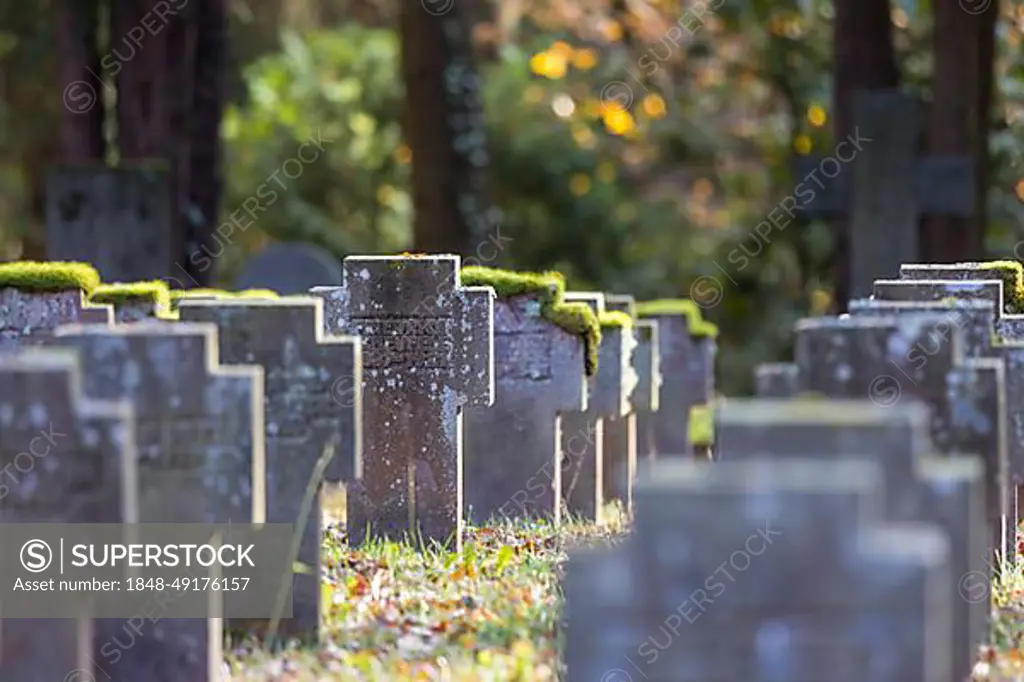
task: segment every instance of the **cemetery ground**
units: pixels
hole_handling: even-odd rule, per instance
[[[317,649],[293,643],[274,653],[242,641],[225,644],[232,681],[310,682],[328,679],[382,682],[395,680],[467,682],[561,680],[558,631],[561,608],[559,582],[566,549],[577,544],[611,544],[626,536],[625,518],[616,506],[608,506],[603,525],[563,520],[559,529],[545,522],[522,522],[467,529],[463,551],[455,553],[436,548],[420,552],[408,544],[376,541],[357,549],[348,547],[342,525],[325,518],[323,598],[327,641]]]
[[[324,525],[325,577],[322,595],[325,605],[327,642],[316,649],[293,642],[277,651],[267,651],[250,642],[233,642],[225,648],[231,681],[310,682],[322,680],[476,682],[560,680],[564,674],[559,652],[562,597],[558,586],[567,550],[571,546],[613,544],[627,536],[629,519],[614,505],[607,508],[603,525],[573,521],[556,528],[550,524],[521,522],[468,529],[463,552],[455,553],[437,549],[420,552],[408,544],[377,541],[358,549],[348,547],[342,523],[332,520]],[[992,641],[979,654],[972,682],[1013,682],[1024,679],[1024,563],[1019,563],[984,593],[992,598]],[[1018,545],[1024,548],[1024,522],[1018,529]],[[651,635],[664,643],[666,634],[653,631]],[[688,627],[700,627],[699,617]]]

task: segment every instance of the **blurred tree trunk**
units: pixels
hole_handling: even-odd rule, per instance
[[[102,65],[117,78],[117,143],[121,162],[161,160],[169,166],[174,204],[171,218],[172,242],[175,246],[175,262],[193,277],[190,267],[189,229],[184,216],[189,204],[190,148],[195,68],[196,24],[197,2],[179,3],[176,12],[157,16],[148,0],[120,0],[113,5],[109,63]],[[194,284],[199,287],[203,280],[196,278]]]
[[[924,220],[921,238],[923,260],[934,262],[951,262],[984,258],[984,240],[988,131],[992,83],[994,31],[998,2],[977,14],[965,12],[961,0],[935,0],[934,7],[933,55],[933,99],[929,114],[929,151],[934,154],[961,155],[969,158],[974,169],[976,190],[972,218],[958,218],[950,216],[931,216]]]
[[[54,14],[59,80],[59,86],[62,90],[62,105],[59,130],[59,147],[55,161],[59,163],[104,163],[106,152],[104,137],[104,84],[101,79],[100,52],[98,42],[99,12],[99,0],[62,0],[56,5]],[[32,179],[33,205],[38,205],[38,216],[44,216],[46,175],[49,163],[30,163],[25,174]],[[45,257],[45,242],[41,233],[25,235],[21,258],[40,260]]]
[[[224,185],[220,128],[225,102],[228,42],[226,0],[206,0],[196,8],[192,127],[189,143],[187,209],[185,218],[186,232],[186,247],[189,252],[186,269],[193,278],[203,286],[211,286],[213,282],[213,268],[195,266],[196,262],[204,263],[195,256],[203,251],[219,255],[221,248],[214,239]]]
[[[852,119],[853,94],[859,90],[885,89],[899,87],[900,79],[893,44],[889,0],[836,0],[834,30],[834,137],[837,142],[854,132],[855,123]],[[835,292],[833,306],[835,311],[845,310],[850,290],[849,234],[846,221],[838,220],[834,222],[836,241],[834,273]]]
[[[414,226],[414,248],[419,251],[472,254],[485,239],[498,218],[491,206],[487,175],[489,156],[484,136],[479,78],[475,69],[471,41],[472,23],[463,3],[456,0],[430,0],[424,4],[410,0],[403,3],[400,15],[403,75],[406,91],[406,107],[403,118],[404,137],[412,153],[412,182],[415,217]]]
[[[59,65],[60,86],[63,91],[63,109],[60,126],[61,162],[103,162],[105,155],[103,128],[104,115],[103,96],[104,84],[97,79],[100,74],[100,55],[97,39],[97,30],[99,23],[99,0],[62,0],[56,10],[56,37]]]

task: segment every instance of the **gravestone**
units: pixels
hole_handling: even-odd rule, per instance
[[[282,619],[280,632],[285,636],[319,640],[322,513],[319,500],[315,500],[309,520],[300,519],[303,502],[311,485],[319,492],[321,482],[312,480],[326,447],[334,445],[336,453],[324,476],[329,481],[356,484],[355,477],[361,470],[361,348],[358,338],[326,336],[323,331],[323,301],[312,296],[271,300],[237,299],[182,301],[179,310],[182,322],[211,323],[217,326],[220,362],[229,365],[261,365],[265,376],[266,509],[268,523],[305,524],[297,561],[309,567],[310,573],[296,573],[292,581],[293,618]]]
[[[1015,487],[1011,496],[1011,505],[1015,510],[1014,517],[1021,520],[1020,487],[1024,482],[1024,371],[1024,338],[1018,341],[1001,339],[995,332],[995,320],[1002,306],[986,299],[949,299],[942,301],[915,301],[856,300],[850,302],[850,313],[854,315],[889,314],[932,314],[938,320],[937,327],[945,323],[951,329],[963,329],[965,342],[964,352],[967,357],[984,357],[1002,359],[1006,366],[1005,377],[1008,474]]]
[[[91,293],[89,303],[112,306],[115,323],[124,324],[157,318],[168,319],[171,314],[171,307],[169,291],[166,284],[161,281],[154,281],[126,284],[118,284],[100,285]],[[82,323],[90,323],[87,319]]]
[[[0,288],[0,351],[8,351],[41,344],[52,335],[55,328],[62,324],[85,323],[108,325],[114,323],[113,309],[106,305],[89,304],[82,289],[73,288],[57,291],[37,291],[12,287]]]
[[[363,343],[364,493],[359,499],[349,498],[348,512],[350,543],[361,543],[369,534],[394,539],[417,537],[461,546],[463,490],[462,410],[469,405],[488,406],[493,403],[493,288],[459,286],[459,256],[349,257],[344,260],[342,287],[315,287],[311,293],[325,299],[325,328],[328,333],[359,335]]]
[[[964,352],[971,357],[992,357],[1002,359],[1006,367],[1005,378],[1008,475],[1013,487],[1010,495],[1011,517],[1019,520],[1024,514],[1020,501],[1024,484],[1024,377],[1019,371],[1024,363],[1024,337],[1016,334],[1018,316],[1005,313],[1009,306],[1003,281],[994,270],[976,268],[977,264],[960,264],[928,268],[905,266],[900,275],[908,279],[876,283],[876,299],[893,304],[956,306],[957,314],[970,316],[965,325],[969,342]],[[920,279],[931,272],[952,278],[945,280]],[[975,308],[988,304],[987,313],[979,313]],[[966,308],[973,300],[985,303],[973,303],[974,308]],[[973,273],[977,273],[978,279],[966,279]],[[977,318],[984,315],[984,321]]]
[[[914,280],[937,281],[948,280],[971,281],[998,281],[1003,282],[1003,295],[1009,294],[1004,272],[997,268],[985,267],[985,263],[971,262],[952,264],[928,264],[906,263],[902,264],[899,271],[900,280]],[[1009,314],[1014,313],[1007,295],[999,311]]]
[[[970,159],[959,156],[917,156],[921,134],[921,104],[914,96],[895,90],[856,91],[853,98],[853,119],[858,143],[848,140],[838,143],[833,157],[805,157],[798,161],[797,175],[804,179],[796,193],[801,209],[811,218],[846,218],[849,238],[850,262],[850,297],[862,297],[870,294],[874,280],[895,275],[902,263],[920,260],[918,228],[921,217],[930,215],[970,216],[973,209],[974,182]],[[830,158],[835,165],[836,172],[830,177],[824,167]],[[838,152],[844,145],[848,152]],[[848,168],[838,162],[849,163]]]
[[[612,416],[624,417],[630,410],[628,397],[637,383],[636,375],[632,366],[634,343],[630,328],[602,324],[597,372],[588,381],[588,402],[585,411],[568,411],[563,415],[561,438],[561,470],[562,496],[566,511],[574,516],[597,522],[601,522],[601,511],[604,503],[603,494],[604,422]],[[591,292],[566,292],[565,301],[588,304],[599,318],[605,311],[604,294]]]
[[[678,301],[679,304],[692,306],[692,312],[668,312],[654,308],[653,312],[643,303],[637,304],[638,315],[643,319],[658,322],[658,350],[662,379],[659,408],[656,413],[639,413],[638,418],[638,458],[666,457],[689,456],[692,450],[688,436],[688,419],[692,406],[712,403],[714,396],[714,366],[717,353],[716,333],[711,333],[714,327],[699,319],[699,310],[692,301]]]
[[[624,313],[633,320],[632,332],[634,349],[632,360],[632,366],[636,379],[633,389],[627,396],[629,411],[624,416],[612,415],[603,421],[603,498],[605,502],[616,500],[628,513],[632,507],[632,489],[637,467],[637,415],[641,412],[657,412],[661,377],[657,353],[657,322],[637,320],[635,301],[632,296],[605,294],[605,307],[607,311]]]
[[[5,473],[0,492],[0,523],[136,523],[139,511],[130,495],[137,485],[131,408],[127,403],[89,400],[80,393],[80,361],[71,353],[33,349],[0,356],[0,469]],[[94,679],[93,646],[94,624],[85,608],[76,619],[0,619],[0,678],[7,680],[68,680],[73,671],[81,671],[81,680]]]
[[[980,300],[990,301],[996,306],[1000,305],[1003,298],[1002,282],[996,281],[917,280],[876,280],[873,286],[873,299],[888,301],[941,301],[947,299]]]
[[[950,680],[949,644],[951,617],[948,601],[936,598],[949,582],[948,545],[937,530],[918,524],[883,524],[873,512],[879,501],[880,476],[877,468],[865,462],[796,460],[711,464],[693,461],[657,462],[638,483],[636,529],[626,549],[610,549],[629,557],[629,569],[603,572],[602,581],[589,580],[596,587],[616,582],[616,592],[591,591],[583,608],[568,604],[569,627],[599,632],[590,638],[604,644],[600,665],[620,675],[604,679],[642,679],[663,682],[722,682],[740,680],[784,680],[788,682]],[[592,680],[597,669],[571,667],[584,657],[570,649],[566,654],[569,682]],[[571,558],[566,581],[571,585],[579,574],[578,555]],[[608,619],[620,613],[617,625],[608,626]],[[567,640],[568,647],[582,640],[582,635]],[[602,575],[591,566],[584,575]]]
[[[65,165],[54,167],[47,178],[46,199],[46,255],[50,261],[84,261],[96,267],[104,281],[129,282],[164,278],[172,274],[175,255],[172,226],[173,206],[170,176],[167,168],[155,165],[124,165],[114,168],[92,163],[88,165]]]
[[[793,397],[799,392],[798,375],[798,368],[793,363],[766,363],[758,365],[755,369],[755,395],[764,398],[774,398]]]
[[[797,322],[794,355],[799,370],[801,387],[831,398],[867,399],[884,408],[903,400],[920,400],[931,409],[931,434],[937,453],[978,455],[984,460],[986,472],[986,505],[993,550],[1012,557],[1016,551],[1006,527],[1010,510],[1007,483],[1004,369],[1000,361],[987,359],[963,359],[963,330],[940,329],[931,315],[910,315],[898,317],[854,317],[805,319]]]
[[[499,296],[494,303],[494,350],[495,398],[493,407],[479,406],[466,408],[464,422],[466,451],[464,492],[467,517],[477,526],[496,516],[546,518],[557,524],[561,516],[560,434],[564,412],[586,409],[587,389],[585,370],[586,339],[544,318],[540,311],[545,293],[528,293],[514,296]]]
[[[82,359],[84,393],[91,398],[130,401],[134,408],[139,459],[139,521],[143,523],[264,523],[266,519],[266,467],[263,437],[264,380],[262,368],[254,366],[218,366],[217,327],[205,324],[167,324],[156,321],[108,328],[92,325],[70,325],[58,328],[51,342],[56,346],[77,350]],[[210,682],[219,679],[222,659],[222,618],[212,616],[204,619],[162,619],[145,625],[142,639],[151,646],[129,648],[110,671],[116,682],[166,678]],[[100,627],[109,638],[123,631],[124,621],[105,619]],[[209,592],[208,613],[222,614],[222,593]]]
[[[950,542],[950,567],[954,576],[986,576],[988,560],[984,494],[984,466],[978,457],[935,457],[928,432],[929,422],[927,408],[917,402],[881,407],[862,400],[732,400],[720,407],[716,415],[719,427],[717,455],[721,462],[739,462],[765,458],[772,460],[821,456],[828,460],[853,459],[876,462],[884,474],[884,505],[882,516],[885,521],[931,523],[943,531]],[[975,660],[977,648],[988,641],[988,600],[970,600],[960,594],[965,584],[953,580],[946,587],[953,612],[953,633],[949,643],[956,680],[969,678]]]
[[[235,278],[233,285],[236,290],[253,289],[269,289],[283,295],[305,294],[314,287],[340,286],[342,282],[342,269],[336,257],[316,245],[300,243],[275,243],[252,256],[245,262],[239,275]]]

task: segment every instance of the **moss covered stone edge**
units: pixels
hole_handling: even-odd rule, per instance
[[[100,285],[101,279],[97,270],[88,263],[53,261],[42,262],[32,261],[17,261],[0,264],[0,288],[12,288],[24,291],[39,292],[57,292],[78,290],[88,295]]]
[[[541,316],[557,326],[583,339],[585,350],[585,371],[587,376],[593,376],[597,371],[601,329],[597,316],[586,303],[564,302],[565,284],[564,276],[556,272],[533,273],[507,270],[482,266],[468,266],[460,270],[460,281],[463,286],[491,286],[500,299],[526,295],[538,295]]]
[[[684,315],[687,319],[690,336],[717,338],[719,330],[717,326],[710,322],[703,319],[700,308],[696,303],[688,299],[658,299],[649,301],[640,302],[636,303],[636,313],[639,318],[663,315]]]

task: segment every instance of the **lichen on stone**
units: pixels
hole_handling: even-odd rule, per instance
[[[158,280],[125,283],[100,284],[88,298],[91,303],[114,305],[116,307],[121,305],[139,303],[151,304],[156,317],[170,316],[172,309],[170,291],[165,282]]]
[[[980,270],[994,270],[998,272],[1003,282],[1003,293],[1006,312],[1017,314],[1024,312],[1024,266],[1018,261],[1003,260],[978,263],[976,267]]]
[[[604,311],[598,314],[598,319],[599,323],[602,328],[611,328],[630,329],[633,325],[633,319],[627,313],[619,311]]]
[[[478,266],[467,266],[460,271],[460,278],[462,286],[491,286],[500,299],[526,295],[537,295],[540,301],[542,317],[557,326],[583,339],[585,350],[585,372],[587,376],[595,376],[598,366],[598,357],[601,339],[601,325],[591,307],[584,303],[565,302],[564,298],[566,285],[564,275],[553,271],[541,273],[521,272]]]
[[[690,408],[687,431],[687,438],[690,444],[695,447],[712,445],[714,441],[714,434],[712,408],[706,405],[695,405]]]
[[[26,261],[18,261],[9,263],[0,264],[0,288],[11,288],[24,291],[45,292],[56,292],[74,290],[79,290],[88,295],[101,284],[99,272],[88,263],[51,261],[46,262]]]
[[[699,307],[694,301],[687,299],[658,299],[636,303],[636,313],[639,318],[663,315],[684,315],[687,319],[690,336],[716,338],[718,334],[718,329],[716,325],[703,319]]]

